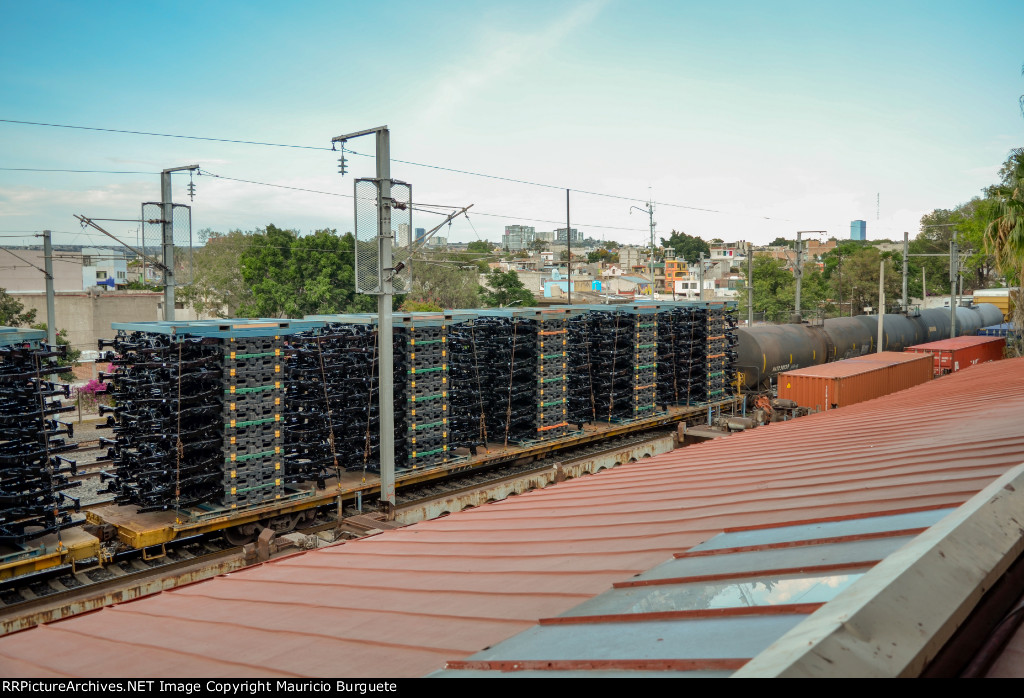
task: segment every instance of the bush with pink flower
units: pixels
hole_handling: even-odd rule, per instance
[[[96,410],[99,405],[112,406],[113,402],[112,396],[108,390],[108,385],[96,379],[92,379],[82,386],[78,387],[75,391],[76,400],[78,400],[83,410],[92,411]]]

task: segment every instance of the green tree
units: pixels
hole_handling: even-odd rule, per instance
[[[768,245],[775,247],[786,247],[795,248],[795,240],[787,240],[780,236],[778,236]]]
[[[475,262],[454,260],[416,260],[413,266],[413,278],[412,289],[406,302],[407,309],[410,301],[438,306],[437,310],[444,309],[474,308],[479,306],[480,287],[478,281],[479,269]]]
[[[36,317],[36,311],[32,309],[28,311],[24,311],[24,305],[15,298],[6,292],[6,289],[0,287],[0,326],[11,326],[16,327],[24,325],[31,325],[34,321]]]
[[[534,239],[530,244],[528,249],[532,251],[542,251],[547,248],[547,244],[544,240],[538,239]]]
[[[124,289],[131,290],[152,291],[154,292],[161,291],[162,287],[147,284],[140,278],[131,281],[124,285]],[[183,295],[187,286],[182,286],[177,295],[181,297],[183,302],[191,302]]]
[[[985,229],[984,241],[987,249],[993,256],[998,269],[1005,275],[1008,284],[1016,284],[1014,320],[1018,329],[1024,327],[1024,254],[1024,147],[1013,150],[1000,171],[1000,183],[989,188],[986,193],[993,201],[992,218]],[[1023,348],[1017,343],[1016,353],[1022,353]],[[1022,97],[1022,110],[1024,110],[1024,97]]]
[[[524,286],[517,273],[513,270],[502,272],[495,270],[488,278],[489,289],[485,289],[481,295],[481,299],[485,307],[507,307],[514,304],[521,307],[533,306],[537,304],[533,294]]]
[[[766,254],[756,254],[753,261],[753,277],[754,313],[761,313],[768,322],[786,322],[795,306],[795,279],[784,261],[776,259]],[[739,294],[741,317],[747,312],[746,291],[742,289]],[[745,284],[750,283],[749,279],[745,279]],[[745,265],[742,273],[746,275]]]
[[[587,254],[587,263],[615,263],[619,261],[619,256],[617,252],[613,253],[605,248],[600,248]]]
[[[486,240],[480,241],[470,241],[467,246],[467,251],[473,253],[479,253],[488,254],[493,251],[493,245]]]
[[[72,346],[68,338],[68,334],[66,329],[58,329],[56,333],[56,341],[58,346],[67,346],[66,357],[57,361],[58,365],[67,366],[76,366],[80,357],[81,357],[82,351]],[[46,331],[48,328],[47,322],[31,325],[32,329]]]
[[[350,232],[338,237],[336,230],[320,230],[301,238],[296,231],[281,229],[271,224],[264,230],[252,235],[252,241],[243,251],[240,258],[242,278],[252,289],[252,299],[239,307],[239,313],[252,317],[287,317],[300,318],[308,314],[371,312],[376,309],[376,298],[355,292],[354,240]],[[404,298],[395,295],[395,304],[399,305]]]
[[[408,296],[399,308],[404,312],[440,312],[444,310],[439,304],[428,301],[415,300]]]
[[[985,247],[985,228],[994,216],[995,202],[990,198],[976,197],[951,209],[937,209],[922,217],[921,231],[916,239],[917,245],[911,244],[911,254],[925,253],[943,255],[930,258],[911,258],[908,268],[915,292],[920,286],[920,270],[924,268],[929,279],[934,278],[937,284],[928,283],[930,293],[943,293],[949,291],[949,258],[950,243],[955,232],[961,253],[965,256],[961,271],[965,291],[990,286],[995,268],[995,258]]]
[[[848,303],[852,315],[862,314],[865,306],[877,307],[878,298],[879,273],[882,260],[885,259],[885,288],[887,305],[900,297],[902,282],[894,258],[898,256],[902,265],[901,256],[894,253],[880,253],[875,247],[863,246],[846,255],[841,261],[841,266],[838,273],[830,275],[829,280],[837,298],[841,298],[844,306]]]
[[[243,253],[253,242],[253,234],[234,229],[226,234],[204,229],[199,236],[207,241],[204,246],[193,251],[192,272],[192,282],[181,289],[178,295],[198,313],[205,313],[218,317],[232,317],[239,314],[242,307],[252,305],[254,298],[252,289],[243,277],[241,260]]]
[[[688,261],[693,262],[697,261],[701,252],[703,252],[706,258],[710,256],[710,247],[707,242],[698,237],[689,235],[683,232],[672,230],[669,239],[661,238],[661,247],[670,248],[674,251],[677,258],[682,258]]]

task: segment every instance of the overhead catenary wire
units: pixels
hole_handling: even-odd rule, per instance
[[[200,169],[198,174],[218,179],[255,185],[343,198],[354,198],[351,194],[312,189],[246,179],[217,174],[209,171]],[[38,168],[8,168],[0,167],[0,171],[22,171],[109,174],[137,174],[158,175],[158,172],[98,170],[52,169]],[[477,215],[488,217],[510,219],[541,223],[560,225],[561,221],[528,217],[515,215],[501,214],[476,211]],[[647,232],[644,229],[596,224],[578,223],[579,227],[584,228],[614,230],[626,232]],[[442,213],[422,210],[415,207],[455,208],[447,206],[416,203],[414,209],[427,213],[434,213],[440,215],[447,215]],[[126,222],[135,222],[135,219],[122,219]],[[57,231],[63,234],[75,234],[65,231]],[[581,193],[589,193],[573,189]]]
[[[95,174],[130,174],[157,175],[161,174],[160,172],[140,171],[95,170],[79,169],[45,168],[28,168],[0,167],[0,171],[48,172],[58,173]]]
[[[83,126],[8,119],[0,119],[0,123],[58,128],[182,139],[235,144],[336,152],[333,147],[278,143],[258,141],[154,132],[147,131]],[[391,162],[418,167],[536,187],[560,190],[568,190],[581,194],[627,201],[646,202],[649,198],[620,195],[581,189],[511,177],[400,159],[392,157]],[[792,222],[788,219],[760,215],[740,213],[711,208],[667,202],[652,202],[652,204],[695,211],[786,222]],[[363,153],[346,148],[344,152],[361,157],[376,158],[374,154]]]

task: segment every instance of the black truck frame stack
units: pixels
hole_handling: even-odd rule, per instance
[[[652,416],[656,412],[658,369],[658,306],[644,304],[626,304],[610,306],[583,306],[584,313],[569,320],[570,367],[569,372],[569,421],[573,423],[628,421]]]
[[[105,424],[96,428],[112,428],[114,439],[101,439],[100,443],[111,446],[107,453],[114,463],[114,474],[108,486],[118,504],[135,505],[143,512],[175,509],[220,499],[224,458],[222,454],[224,397],[219,340],[205,341],[201,338],[175,338],[163,333],[121,330],[113,340],[100,340],[100,349],[109,346],[114,349],[104,357],[112,363],[113,373],[100,375],[100,379],[109,381],[111,394],[116,404]]]
[[[69,368],[58,366],[50,360],[66,357],[66,348],[39,344],[46,332],[0,327],[0,543],[14,546],[77,524],[70,513],[78,510],[78,501],[66,495],[64,491],[79,486],[79,482],[69,482],[67,475],[76,473],[76,462],[59,455],[78,447],[67,442],[60,435],[73,436],[73,425],[59,422],[55,415],[73,410],[75,406],[64,406],[58,397],[69,397],[68,385],[61,386],[50,380],[53,376],[69,372]]]
[[[447,333],[449,393],[449,449],[467,448],[475,455],[478,447],[485,446],[488,439],[487,416],[487,392],[484,387],[485,379],[484,374],[493,358],[482,352],[477,343],[477,332],[475,324],[470,316],[460,318],[459,322],[452,325]]]
[[[706,351],[707,401],[716,401],[724,399],[734,394],[733,380],[735,375],[736,347],[737,340],[736,331],[736,303],[714,303],[709,305],[707,312],[706,339]]]
[[[570,318],[576,313],[570,309],[558,308],[532,311],[537,323],[538,349],[538,360],[537,377],[539,397],[539,410],[536,440],[547,440],[560,438],[570,431],[570,425],[568,420],[569,384],[568,342]]]
[[[379,363],[376,321],[368,316],[340,315],[309,316],[304,322],[316,325],[288,337],[286,437],[287,467],[289,481],[315,480],[322,488],[324,479],[343,470],[379,470]],[[405,405],[407,397],[408,358],[404,328],[396,326],[393,345],[394,399],[396,406]],[[395,409],[395,464],[400,468],[407,461],[405,409]]]
[[[536,321],[531,318],[521,317],[512,311],[485,310],[472,322],[477,356],[485,357],[480,366],[481,390],[484,403],[488,441],[502,443],[534,440],[537,435],[540,396],[537,375],[539,349]]]
[[[116,468],[109,487],[118,503],[136,505],[140,512],[218,506],[231,511],[279,501],[285,492],[284,429],[286,387],[283,334],[290,331],[291,321],[228,320],[173,323],[115,323],[116,339],[100,341],[100,348],[113,347],[108,356],[116,370],[100,377],[110,380],[116,406],[104,427],[113,428],[110,453]]]
[[[280,499],[284,492],[284,443],[282,418],[285,393],[285,375],[283,371],[283,356],[284,342],[280,335],[260,337],[230,337],[222,340],[224,389],[224,447],[226,456],[223,477],[223,503],[230,508],[244,507]]]
[[[708,329],[710,304],[706,302],[685,302],[664,304],[658,315],[659,328],[658,347],[658,404],[663,406],[674,405],[700,405],[715,397],[709,398],[708,359],[709,350]],[[734,328],[726,332],[726,344],[736,341]]]

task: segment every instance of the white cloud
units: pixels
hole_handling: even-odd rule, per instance
[[[422,129],[443,122],[477,91],[490,86],[526,65],[542,61],[550,52],[558,50],[570,35],[593,20],[607,4],[609,0],[591,0],[572,7],[569,11],[532,33],[497,32],[482,29],[479,49],[456,64],[440,67],[440,74],[428,88],[429,102],[419,110]]]

